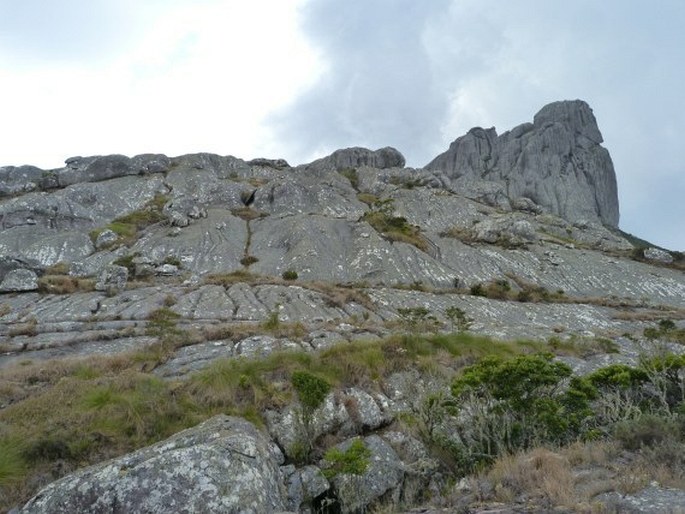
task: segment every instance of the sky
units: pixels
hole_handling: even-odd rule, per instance
[[[685,53],[685,3],[681,0],[557,0],[263,0],[0,0],[0,165],[32,164],[46,169],[62,167],[64,159],[76,155],[162,153],[172,156],[203,151],[246,158],[286,158],[292,165],[308,162],[345,146],[397,147],[412,167],[422,167],[473,126],[494,127],[501,133],[532,118],[540,108],[551,101],[580,98],[592,107],[617,171],[622,229],[669,249],[685,251]]]

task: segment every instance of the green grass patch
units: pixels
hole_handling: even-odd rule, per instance
[[[94,244],[98,236],[106,229],[110,229],[119,236],[119,242],[114,244],[121,244],[129,246],[137,240],[139,232],[150,226],[166,220],[166,216],[163,213],[163,208],[169,198],[167,196],[158,194],[141,208],[125,215],[118,217],[104,227],[102,227],[92,230],[89,235]]]
[[[23,479],[27,471],[27,466],[22,454],[22,448],[18,440],[5,438],[0,440],[0,487],[4,487],[20,481]]]

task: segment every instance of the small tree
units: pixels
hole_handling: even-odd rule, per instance
[[[507,360],[500,357],[486,357],[476,364],[465,368],[463,374],[452,383],[452,390],[459,414],[455,419],[454,431],[466,451],[470,452],[472,465],[484,460],[488,460],[505,451],[513,451],[544,442],[566,442],[581,433],[584,420],[592,414],[588,401],[596,394],[593,387],[577,378],[571,378],[569,387],[561,387],[571,375],[571,369],[565,364],[553,361],[550,354],[520,356]]]
[[[467,316],[465,312],[461,309],[455,306],[451,306],[445,310],[445,315],[448,319],[450,321],[452,330],[456,327],[459,332],[464,332],[468,330],[471,326],[473,319]]]
[[[428,330],[435,330],[437,321],[435,317],[431,315],[429,310],[424,307],[415,307],[413,308],[399,308],[397,311],[402,321],[402,325],[411,333],[417,333]]]

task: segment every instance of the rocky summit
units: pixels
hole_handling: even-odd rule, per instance
[[[423,168],[408,168],[398,149],[346,148],[308,164],[292,167],[284,159],[244,159],[210,154],[71,157],[57,170],[15,165],[0,168],[0,455],[0,510],[27,512],[362,512],[375,507],[380,512],[493,512],[594,511],[675,512],[685,498],[684,463],[674,461],[672,473],[649,473],[648,451],[672,455],[685,444],[664,427],[682,422],[685,355],[685,257],[620,231],[616,173],[591,108],[576,99],[546,105],[528,122],[498,135],[495,129],[473,128]],[[522,440],[516,411],[474,436],[468,431],[508,401],[501,391],[469,404],[486,385],[463,396],[464,376],[472,388],[481,358],[488,356],[502,365],[537,358],[534,370],[551,369],[541,384],[548,399],[586,383],[583,422],[569,422],[578,404],[563,400],[564,437],[540,420]],[[524,475],[547,469],[563,482],[564,494],[502,475],[504,457]],[[654,439],[620,439],[616,423],[647,423],[641,414],[661,420]],[[513,430],[497,439],[495,426]],[[554,372],[565,380],[552,389]]]

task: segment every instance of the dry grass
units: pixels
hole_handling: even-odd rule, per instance
[[[238,217],[246,221],[250,221],[268,216],[268,214],[263,212],[257,211],[251,207],[245,206],[240,208],[232,209],[231,212],[234,216]]]
[[[73,277],[66,275],[45,275],[38,279],[38,288],[39,292],[50,294],[72,294],[78,292],[90,292],[95,290],[95,280],[92,279]]]
[[[37,333],[37,329],[38,323],[36,318],[33,317],[25,322],[16,324],[9,329],[8,334],[10,337],[21,336],[35,336]]]
[[[574,479],[569,461],[563,455],[541,448],[521,454],[504,456],[497,460],[487,475],[487,479],[494,484],[496,497],[499,501],[510,502],[523,495],[541,502],[545,505],[567,506],[576,502],[574,486]]]
[[[371,311],[375,311],[375,306],[366,292],[362,291],[355,287],[340,285],[334,285],[330,283],[318,281],[304,282],[299,284],[303,287],[318,292],[324,295],[324,300],[329,307],[343,308],[348,304],[353,302],[362,306]]]

